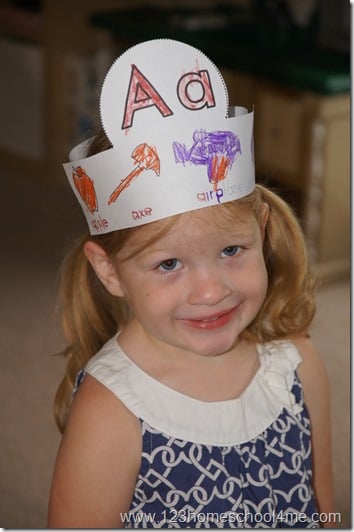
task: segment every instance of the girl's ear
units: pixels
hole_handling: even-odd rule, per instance
[[[88,261],[89,261],[97,276],[111,295],[122,297],[124,295],[122,291],[117,272],[112,261],[104,250],[96,243],[92,241],[89,241],[84,244],[84,252]]]

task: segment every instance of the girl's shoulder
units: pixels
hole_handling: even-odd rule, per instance
[[[72,445],[78,443],[79,447],[84,443],[84,447],[92,452],[92,456],[99,460],[109,456],[111,460],[120,461],[123,456],[127,457],[126,451],[128,448],[132,464],[140,455],[140,438],[141,430],[139,422],[116,396],[105,386],[92,376],[85,373],[85,377],[81,383],[73,399],[67,425],[64,434],[63,441],[70,439]],[[109,447],[103,448],[106,443]],[[103,433],[106,438],[101,438]]]
[[[326,367],[319,351],[308,334],[293,336],[286,340],[280,340],[267,343],[261,345],[261,349],[266,355],[272,359],[272,367],[278,371],[280,370],[284,372],[287,368],[291,370],[296,372],[302,386],[306,405],[311,415],[320,412],[324,412],[329,403],[329,384]]]
[[[115,397],[113,393],[90,375],[85,375],[73,400],[58,454],[53,481],[49,514],[49,526],[57,528],[99,528],[116,527],[118,512],[128,512],[141,459],[141,431],[139,422],[119,400]]]
[[[302,335],[292,338],[292,342],[296,347],[302,359],[302,361],[298,368],[298,375],[301,381],[304,392],[305,401],[310,411],[317,412],[321,410],[329,404],[329,384],[326,366],[322,358],[320,353],[309,335]]]
[[[297,372],[301,380],[307,384],[309,380],[317,376],[316,380],[326,375],[326,368],[320,353],[309,335],[305,333],[299,335],[291,336],[287,339],[274,340],[263,344],[258,344],[259,351],[272,356],[273,361],[281,362],[282,360],[290,363]]]
[[[334,510],[333,497],[333,482],[331,452],[331,402],[329,382],[326,368],[319,352],[313,343],[310,337],[301,336],[293,339],[294,343],[299,351],[303,360],[298,369],[298,375],[302,383],[304,393],[304,397],[311,423],[312,443],[312,450],[314,474],[313,480],[319,511],[328,514]]]
[[[291,341],[301,356],[302,362],[298,370],[299,375],[301,379],[306,384],[313,379],[317,381],[325,377],[327,373],[324,362],[319,351],[313,342],[310,336],[305,334],[293,337]],[[315,386],[315,381],[311,383]]]

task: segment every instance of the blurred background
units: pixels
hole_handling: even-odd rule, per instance
[[[350,283],[350,5],[348,0],[78,0],[0,1],[0,178],[2,202],[0,344],[1,435],[0,446],[0,526],[7,528],[44,528],[51,477],[60,436],[55,426],[52,413],[54,395],[64,370],[63,360],[53,355],[65,347],[57,317],[56,299],[60,262],[71,241],[85,229],[83,217],[65,179],[61,164],[67,161],[70,148],[93,134],[98,124],[98,98],[104,76],[114,59],[128,47],[140,41],[160,37],[176,38],[200,48],[219,66],[228,86],[230,103],[255,108],[255,146],[257,179],[272,187],[293,205],[303,227],[312,264],[318,278],[318,312],[312,328],[312,335],[325,360],[332,388],[332,415],[336,510],[342,514],[338,528],[350,528],[350,343],[349,339]]]

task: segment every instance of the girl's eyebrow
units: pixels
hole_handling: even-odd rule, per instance
[[[255,236],[255,232],[254,228],[244,228],[238,231],[234,229],[226,234],[215,234],[215,236],[221,244],[221,238],[224,242],[222,244],[226,243],[227,246],[231,243],[236,243],[240,240],[253,240]],[[164,243],[163,240],[156,242],[150,246],[141,250],[141,253],[165,253],[172,252],[182,245],[181,243],[178,238],[175,238],[171,236],[168,242]],[[182,244],[184,248],[189,245],[189,243],[183,242]]]
[[[247,228],[243,228],[239,230],[236,228],[232,230],[232,233],[230,233],[230,238],[236,238],[236,239],[240,238],[244,239],[252,237],[255,235],[255,229],[253,226],[252,228],[248,227]]]

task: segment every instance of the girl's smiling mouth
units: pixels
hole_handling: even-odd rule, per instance
[[[189,326],[196,329],[210,330],[222,327],[229,323],[234,316],[238,309],[240,305],[237,305],[229,310],[221,311],[219,313],[203,317],[193,318],[185,318],[178,320]]]

